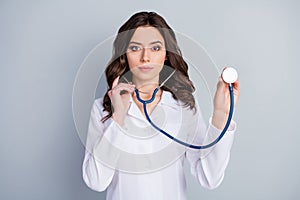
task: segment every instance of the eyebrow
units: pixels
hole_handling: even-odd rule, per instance
[[[163,45],[164,44],[160,41],[154,41],[148,44],[150,44],[150,45],[159,43],[159,44]],[[142,43],[133,41],[132,41],[128,44],[133,44],[142,45]]]

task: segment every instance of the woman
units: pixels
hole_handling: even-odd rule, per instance
[[[223,128],[229,112],[229,93],[227,84],[219,77],[214,100],[214,112],[207,129],[203,121],[200,110],[192,94],[195,89],[188,76],[188,65],[183,59],[173,31],[162,17],[153,12],[138,12],[122,25],[114,42],[113,56],[106,69],[108,88],[104,98],[96,99],[93,106],[89,125],[85,156],[83,164],[83,179],[91,189],[98,191],[107,190],[107,199],[157,199],[165,199],[180,200],[187,199],[183,162],[187,160],[190,165],[192,175],[196,178],[203,187],[211,189],[216,188],[222,182],[229,157],[236,124],[232,121],[225,136],[205,157],[201,157],[199,150],[185,149],[183,154],[168,160],[169,156],[164,158],[163,166],[156,165],[156,159],[149,160],[151,170],[137,171],[138,166],[145,166],[143,162],[136,162],[132,165],[131,161],[126,162],[131,168],[123,171],[120,166],[123,154],[113,154],[114,146],[122,145],[137,154],[144,151],[146,152],[158,143],[167,140],[164,135],[158,134],[143,140],[136,140],[133,144],[122,131],[130,129],[129,121],[136,126],[144,127],[149,126],[144,113],[143,104],[138,101],[137,94],[143,99],[150,99],[154,90],[158,88],[154,101],[147,105],[147,112],[154,118],[156,112],[160,107],[167,113],[174,113],[170,116],[164,118],[164,127],[172,132],[180,134],[183,125],[188,132],[194,131],[193,143],[200,144],[207,140],[206,133],[211,136],[217,135]],[[179,110],[184,110],[186,116],[192,116],[184,123],[177,121]],[[233,85],[235,102],[236,102],[239,94],[239,85],[236,81]],[[104,142],[107,138],[113,145],[106,146]],[[108,162],[99,157],[109,155]],[[152,132],[145,131],[145,134],[154,134],[155,130],[151,128]],[[195,123],[197,127],[189,130]],[[160,117],[161,113],[156,115]]]

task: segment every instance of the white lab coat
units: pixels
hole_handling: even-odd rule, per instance
[[[130,129],[127,124],[123,129],[114,121],[110,118],[103,124],[100,119],[108,113],[103,111],[102,98],[95,99],[91,112],[88,130],[85,155],[82,168],[83,172],[83,178],[88,187],[96,191],[102,191],[107,190],[106,200],[164,200],[168,199],[177,200],[183,200],[187,199],[185,177],[183,169],[184,160],[187,160],[189,164],[191,173],[204,188],[213,189],[220,185],[224,177],[224,173],[229,161],[231,147],[233,142],[236,123],[232,120],[228,131],[219,143],[213,147],[207,150],[197,150],[186,148],[180,145],[176,144],[179,149],[178,154],[168,153],[168,147],[175,143],[162,134],[152,129],[152,133],[149,132],[150,125],[142,115],[136,104],[132,100],[126,117],[129,120],[138,127],[136,132],[142,135],[129,135],[121,131]],[[151,115],[151,118],[165,130],[169,133],[175,136],[182,137],[179,132],[195,130],[192,141],[187,139],[187,142],[193,142],[193,144],[201,144],[210,142],[219,135],[220,131],[213,126],[210,119],[208,129],[206,126],[201,115],[200,109],[198,106],[196,116],[191,110],[183,108],[172,96],[169,92],[163,91],[161,100]],[[146,159],[149,163],[143,162],[143,155],[155,155],[150,159]],[[159,110],[155,115],[155,110]],[[194,125],[195,129],[190,129]],[[185,151],[180,151],[183,147]],[[126,160],[121,159],[125,156]],[[149,138],[146,134],[150,134]],[[138,158],[134,157],[136,154]]]

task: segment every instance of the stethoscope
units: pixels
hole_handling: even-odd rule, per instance
[[[160,128],[155,124],[152,121],[147,111],[146,105],[154,101],[156,94],[159,90],[160,86],[154,89],[153,93],[151,98],[147,100],[144,100],[140,98],[138,89],[135,89],[137,100],[143,104],[143,108],[146,118],[153,128],[154,128],[169,138],[180,144],[190,148],[197,149],[204,149],[209,148],[213,146],[219,142],[225,134],[230,124],[232,117],[233,113],[234,101],[234,96],[232,83],[236,81],[238,76],[237,72],[234,68],[230,67],[227,67],[222,73],[222,77],[225,82],[229,84],[230,98],[230,106],[229,115],[227,121],[223,130],[217,138],[212,142],[206,145],[201,145],[201,146],[189,144],[178,139],[174,137],[165,131]],[[168,79],[172,76],[174,72],[167,78]],[[164,83],[166,82],[165,80]]]

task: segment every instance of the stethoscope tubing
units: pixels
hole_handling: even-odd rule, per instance
[[[162,133],[169,138],[180,144],[193,149],[206,149],[211,147],[218,143],[223,137],[228,129],[229,126],[233,115],[234,101],[234,97],[233,88],[232,84],[229,84],[230,98],[230,108],[228,118],[224,128],[218,137],[212,142],[206,145],[197,145],[189,144],[178,139],[174,137],[165,131],[163,130],[153,123],[147,111],[146,105],[154,101],[157,91],[158,93],[159,88],[157,88],[154,90],[151,98],[147,100],[144,100],[140,98],[139,93],[137,89],[135,89],[137,100],[143,104],[143,108],[146,118],[151,125],[151,126],[157,130]]]

